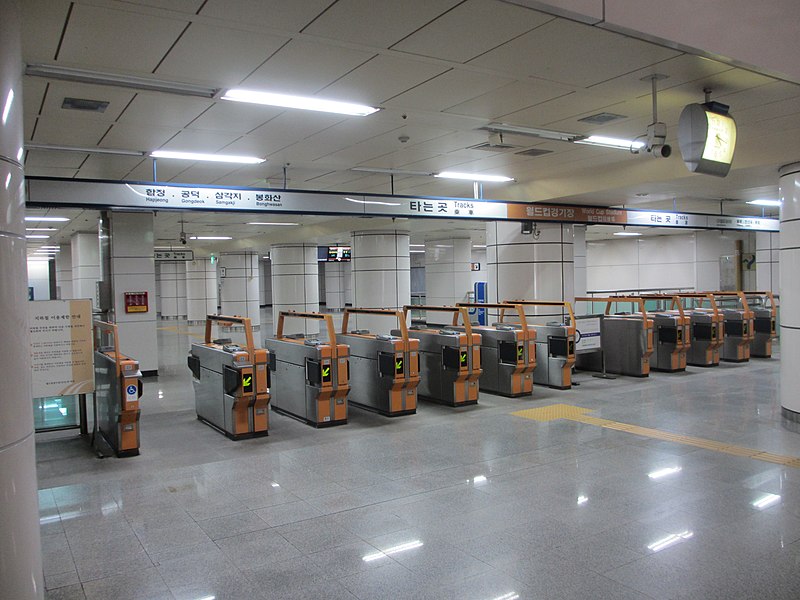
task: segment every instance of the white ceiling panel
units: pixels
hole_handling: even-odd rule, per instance
[[[290,39],[288,38],[197,23],[193,23],[180,39],[157,69],[156,74],[166,78],[172,78],[183,81],[196,81],[224,87],[236,86]]]
[[[157,149],[172,137],[178,133],[179,128],[169,128],[146,124],[140,123],[116,123],[100,143],[101,147],[133,150],[150,151]]]
[[[281,0],[208,0],[199,15],[251,25],[259,25],[290,32],[299,32],[318,15],[331,4],[331,0],[307,0],[286,2]]]
[[[406,149],[426,141],[446,135],[450,132],[446,130],[410,125],[367,140],[321,158],[324,162],[341,163],[343,160],[345,164],[354,165],[373,158]],[[407,146],[398,139],[399,135],[406,135],[410,139],[405,144],[411,144]],[[430,156],[437,155],[437,151],[424,151],[425,155]]]
[[[96,85],[58,81],[53,81],[49,84],[42,110],[42,114],[48,116],[59,116],[66,120],[78,118],[94,121],[110,123],[116,121],[120,114],[131,101],[135,94],[133,90]],[[72,98],[94,100],[109,102],[108,106],[103,113],[61,108],[63,102],[66,97]]]
[[[39,167],[50,167],[78,169],[87,158],[88,154],[76,152],[61,152],[31,149],[27,153],[25,159],[25,169]]]
[[[157,162],[157,181],[170,181],[180,173],[186,169],[188,165],[183,161],[168,161],[162,160]],[[124,176],[124,180],[135,181],[143,181],[150,182],[154,180],[153,173],[153,163],[152,159],[146,159]]]
[[[239,137],[237,133],[227,133],[197,130],[184,129],[160,148],[166,150],[207,153],[216,153]]]
[[[176,181],[195,184],[210,184],[217,179],[236,170],[236,165],[221,163],[195,162],[183,170],[174,178]],[[158,167],[159,166],[165,161],[159,160]]]
[[[606,110],[616,112],[612,107],[623,103],[611,101],[608,99],[584,92],[577,92],[544,102],[517,112],[502,116],[500,120],[508,124],[535,126],[542,126],[569,118]]]
[[[503,115],[513,113],[548,100],[560,97],[572,92],[573,90],[565,86],[542,81],[535,82],[531,81],[524,82],[516,81],[509,84],[447,109],[446,112],[463,115],[468,115],[490,119],[496,119]]]
[[[458,4],[460,0],[430,0],[407,2],[399,2],[395,0],[339,0],[302,31],[308,34],[380,48],[388,48],[405,37],[422,27],[449,9]]]
[[[81,118],[73,118],[66,121],[59,115],[55,116],[45,116],[39,117],[33,141],[40,143],[83,147],[96,145],[109,128],[108,123]]]
[[[344,101],[377,105],[448,70],[446,66],[392,56],[378,55],[324,89],[318,95]]]
[[[374,56],[372,53],[342,48],[333,48],[327,45],[294,39],[285,46],[250,76],[242,82],[241,87],[271,92],[308,95],[315,93],[343,76]]]
[[[257,129],[250,134],[236,141],[225,148],[226,153],[255,153],[260,156],[269,155],[336,124],[344,119],[340,116],[296,110],[288,110]]]
[[[211,130],[244,134],[247,133],[281,114],[286,109],[258,105],[254,105],[228,101],[219,101],[188,125],[192,129]]]
[[[91,154],[83,164],[78,172],[77,177],[81,178],[100,179],[110,179],[119,180],[124,179],[126,175],[143,161],[151,166],[150,160],[142,157],[120,156]]]
[[[488,138],[488,133],[484,131],[476,131],[459,132],[455,132],[440,136],[428,141],[419,143],[415,147],[419,149],[441,153],[447,153],[464,149],[477,144],[485,143]],[[481,156],[487,156],[486,152],[481,154]]]
[[[130,71],[144,73],[151,73],[187,25],[186,21],[153,16],[138,13],[79,4],[75,4],[59,50],[58,63],[79,64],[88,68],[110,69],[116,72]]]
[[[128,4],[132,4],[163,9],[188,14],[196,14],[197,10],[204,4],[203,0],[123,0]]]
[[[28,63],[49,63],[55,60],[58,44],[71,3],[66,0],[26,0],[19,5],[22,11],[22,48],[24,60]]]
[[[389,106],[400,108],[415,108],[430,111],[441,111],[511,83],[512,79],[457,69],[453,69],[417,87],[397,96],[386,103]]]
[[[30,117],[35,118],[39,113],[45,94],[48,82],[42,78],[23,77],[23,114],[26,119]]]
[[[554,18],[550,15],[495,0],[468,0],[395,45],[392,49],[462,63],[466,62],[528,31],[540,26]]]
[[[174,128],[183,128],[215,103],[211,100],[200,98],[186,97],[164,94],[139,92],[118,120],[119,123],[129,124],[137,123]]]
[[[35,167],[27,168],[26,166],[26,176],[33,177],[50,177],[69,178],[73,178],[78,170],[75,169],[67,168],[45,167]]]
[[[679,52],[652,44],[615,34],[590,26],[558,18],[473,60],[470,64],[513,73],[519,76],[532,76],[573,85],[586,87],[679,55]]]
[[[751,88],[747,90],[730,93],[726,93],[718,95],[714,93],[713,97],[731,106],[731,111],[755,107],[772,102],[780,101],[789,98],[795,98],[800,96],[800,85],[784,82],[773,82],[771,83]]]

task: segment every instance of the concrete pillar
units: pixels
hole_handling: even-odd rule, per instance
[[[217,295],[217,286],[216,265],[212,264],[209,258],[199,258],[186,263],[186,277],[185,281],[186,295],[186,316],[189,324],[199,324],[204,323],[207,315],[217,313],[218,300]]]
[[[56,278],[58,295],[57,296],[58,299],[73,299],[72,270],[72,259],[71,244],[60,244],[60,251],[56,256]]]
[[[101,278],[101,273],[98,234],[94,233],[75,233],[71,239],[72,271],[73,298],[80,299],[87,298],[92,300],[94,309],[96,307],[96,284]]]
[[[756,289],[759,291],[772,291],[779,294],[780,289],[779,260],[780,234],[771,232],[756,232]]]
[[[488,301],[492,303],[515,299],[532,300],[574,300],[573,226],[568,224],[536,223],[533,233],[523,233],[520,222],[487,222]],[[538,308],[529,312],[540,317],[536,322],[561,319],[562,313],[560,309]],[[489,310],[490,323],[496,311]]]
[[[453,305],[458,302],[467,301],[467,293],[472,290],[471,281],[471,272],[472,244],[470,239],[447,238],[429,241],[425,242],[425,275],[426,303],[432,305]]]
[[[22,164],[23,153],[21,23],[18,0],[0,0],[0,159],[0,183],[0,204],[0,290],[0,338],[7,349],[0,359],[0,403],[2,410],[0,421],[0,541],[0,593],[3,597],[23,600],[44,598],[38,507],[38,502],[30,379],[30,368],[27,304],[26,244],[24,218],[24,180]]]
[[[160,261],[160,314],[163,319],[187,318],[187,274],[186,263],[182,261]]]
[[[573,225],[573,245],[574,267],[574,296],[585,296],[587,291],[587,256],[586,233],[586,225]]]
[[[800,279],[797,275],[800,271],[800,163],[794,163],[780,168],[779,186],[782,203],[780,215],[780,239],[779,262],[781,301],[780,334],[781,343],[780,378],[780,396],[783,416],[796,423],[800,421],[800,371],[798,367],[800,363]]]
[[[346,299],[352,272],[350,262],[330,262],[325,264],[325,288],[326,306],[328,310],[343,310],[346,305]]]
[[[262,257],[261,264],[261,279],[263,284],[260,288],[261,297],[260,298],[260,302],[261,306],[272,306],[272,270],[271,259]]]
[[[112,281],[114,312],[114,320],[118,327],[119,343],[121,352],[139,361],[142,372],[146,375],[156,375],[158,370],[157,316],[155,304],[155,275],[153,241],[154,237],[154,217],[152,213],[111,212],[109,220],[110,236],[110,266]],[[148,296],[148,311],[125,313],[124,292],[146,292]]]
[[[319,298],[317,246],[312,244],[281,244],[272,246],[270,251],[272,287],[273,334],[277,326],[279,311],[319,312]],[[319,333],[319,321],[292,319],[286,322],[284,333],[302,333],[306,335],[315,335]]]
[[[388,308],[397,310],[411,303],[410,288],[409,232],[405,231],[358,231],[353,233],[352,256],[352,282],[353,306],[357,308]],[[383,318],[357,314],[349,328],[369,329],[374,332],[384,332],[389,328],[396,327]]]
[[[258,331],[260,327],[259,292],[259,273],[258,254],[253,252],[222,253],[219,263],[221,286],[221,314],[228,316],[237,316],[250,318],[254,331]]]

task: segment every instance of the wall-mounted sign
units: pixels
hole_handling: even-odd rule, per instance
[[[480,263],[478,262],[472,262],[471,265],[471,271],[480,271]]]
[[[710,102],[703,104],[690,104],[684,107],[679,120],[678,137],[681,154],[688,169],[693,172],[721,177],[725,177],[730,169],[736,143],[736,125],[734,120],[727,112],[728,107],[718,103]]]
[[[192,250],[156,250],[154,253],[154,257],[156,261],[194,261],[194,255]]]
[[[32,377],[32,398],[39,398],[90,393],[94,391],[92,312],[92,301],[87,299],[73,300],[57,300],[28,302]]]
[[[778,219],[755,219],[742,217],[645,211],[599,207],[450,198],[423,198],[323,192],[295,192],[232,188],[188,187],[163,184],[130,184],[122,182],[96,182],[65,179],[29,178],[27,200],[29,207],[70,206],[89,206],[109,208],[180,209],[277,213],[297,213],[315,215],[345,215],[525,221],[595,224],[640,225],[724,229],[755,229],[765,231],[779,231]]]
[[[144,291],[140,292],[124,292],[124,301],[125,313],[145,313],[149,311],[148,298],[148,292]]]

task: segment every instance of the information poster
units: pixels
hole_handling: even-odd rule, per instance
[[[92,312],[91,299],[57,300],[29,302],[29,325],[31,342],[32,374],[32,396],[37,398],[90,393],[94,391]]]
[[[576,318],[576,326],[578,337],[576,345],[576,353],[580,353],[589,351],[593,351],[601,348],[601,317],[597,316],[598,317]]]

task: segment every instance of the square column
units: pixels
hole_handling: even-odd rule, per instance
[[[317,256],[317,246],[310,244],[280,244],[271,247],[270,252],[272,283],[273,333],[275,333],[280,311],[319,312],[319,279]],[[292,319],[286,322],[283,334],[303,333],[310,336],[319,334],[319,321]]]
[[[467,301],[467,293],[472,290],[471,279],[472,246],[471,239],[459,239],[449,238],[430,241],[426,241],[425,260],[425,275],[426,303],[430,305],[447,305],[451,306],[458,302]]]

